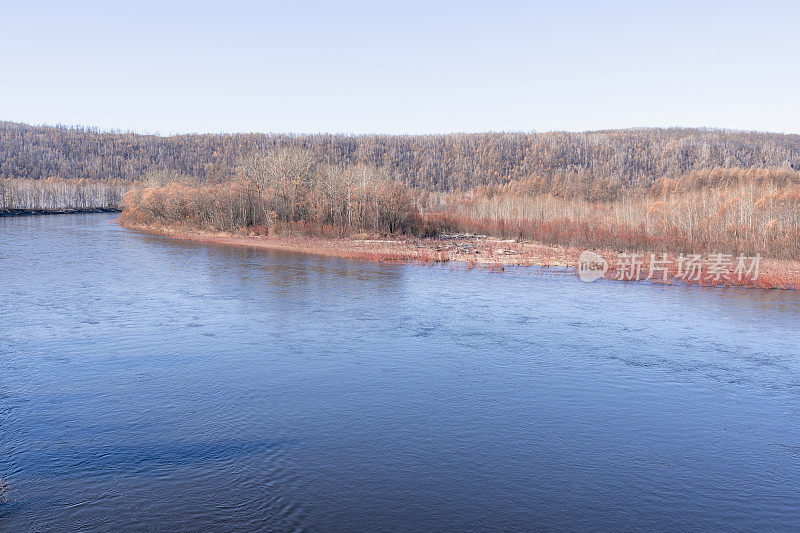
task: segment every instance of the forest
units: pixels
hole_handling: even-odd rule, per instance
[[[356,232],[434,237],[444,233],[468,233],[582,248],[678,253],[717,252],[755,254],[784,259],[800,259],[800,172],[790,169],[715,169],[692,172],[680,177],[659,179],[649,187],[597,199],[590,189],[587,196],[564,194],[558,184],[534,177],[452,193],[430,192],[387,179],[378,169],[359,165],[342,170],[332,166],[317,165],[307,152],[289,150],[244,160],[232,180],[207,185],[176,181],[137,187],[126,193],[122,221],[135,225],[182,225],[200,229],[342,237]]]
[[[387,176],[409,186],[438,191],[466,190],[478,186],[501,184],[534,175],[560,184],[563,188],[594,184],[595,189],[645,187],[657,180],[715,168],[800,168],[800,135],[696,129],[641,129],[572,133],[493,133],[403,136],[382,135],[190,134],[164,137],[121,132],[101,132],[92,128],[36,126],[0,121],[0,177],[41,179],[48,178],[135,181],[151,171],[167,171],[202,183],[218,181],[231,176],[238,161],[248,156],[286,148],[303,149],[321,163],[343,169],[358,164],[378,168]]]
[[[781,259],[800,259],[800,172],[789,168],[765,169],[719,168],[695,171],[677,177],[656,179],[649,187],[638,190],[608,191],[585,188],[585,195],[565,196],[559,186],[537,177],[516,180],[504,185],[479,187],[468,192],[450,195],[441,203],[449,226],[464,231],[584,248],[677,253],[714,252],[760,254]]]
[[[166,225],[183,224],[194,228],[233,231],[249,228],[265,232],[284,230],[288,232],[329,236],[344,236],[354,231],[393,234],[413,232],[420,212],[418,195],[404,184],[388,178],[381,170],[361,165],[341,169],[335,166],[321,164],[310,152],[297,148],[286,148],[242,159],[236,166],[233,178],[216,183],[201,183],[179,179],[165,172],[147,173],[143,183],[125,194],[122,223],[141,225],[161,224]]]
[[[120,209],[124,192],[130,188],[131,184],[126,182],[103,181],[82,179],[67,180],[58,178],[50,178],[41,180],[0,178],[0,215],[9,214],[39,212],[43,213],[60,212],[115,211]]]
[[[409,136],[365,135],[286,135],[258,134],[157,136],[74,128],[24,125],[0,122],[0,206],[7,208],[125,207],[121,220],[131,225],[175,225],[219,231],[344,236],[356,233],[426,237],[460,232],[570,246],[639,251],[758,253],[782,259],[800,259],[800,135],[694,129],[647,129],[578,133],[497,133]]]

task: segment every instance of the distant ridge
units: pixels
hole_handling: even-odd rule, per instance
[[[510,133],[461,133],[434,135],[258,134],[185,134],[166,137],[122,132],[102,132],[95,128],[59,126],[36,126],[12,122],[0,122],[0,177],[87,179],[129,181],[139,179],[150,170],[167,170],[201,181],[222,179],[232,174],[237,159],[252,153],[284,146],[295,146],[307,149],[323,162],[338,166],[361,164],[385,169],[389,175],[411,186],[450,191],[483,185],[504,183],[512,179],[538,175],[549,179],[576,178],[586,181],[600,179],[618,182],[625,187],[652,183],[659,178],[678,176],[694,171],[719,167],[800,169],[800,135],[696,128],[643,128],[586,132]]]

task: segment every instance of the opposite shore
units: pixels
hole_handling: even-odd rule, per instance
[[[52,209],[0,209],[0,217],[24,216],[39,215],[73,214],[90,213],[110,213],[121,212],[121,209],[113,208],[80,208],[76,209],[60,209],[56,210]]]
[[[535,267],[559,274],[577,275],[578,259],[583,249],[468,234],[441,235],[435,238],[403,237],[385,237],[362,234],[339,238],[281,235],[264,235],[250,231],[235,233],[204,231],[189,227],[135,224],[124,221],[120,226],[146,234],[196,242],[274,250],[367,261],[429,265],[451,262],[468,270],[475,269],[502,272],[508,267]],[[671,272],[667,284],[715,286],[737,286],[762,289],[800,290],[800,261],[765,259],[760,261],[760,272],[756,279],[746,279],[738,282],[734,279],[706,280],[688,283]],[[621,277],[613,263],[604,278],[613,279]],[[594,250],[603,257],[613,257],[622,253],[609,250]],[[642,278],[647,274],[644,268]]]
[[[390,263],[407,263],[430,264],[452,262],[464,263],[468,268],[474,267],[500,271],[507,266],[569,267],[574,265],[581,250],[484,236],[463,234],[444,235],[434,238],[402,237],[387,237],[364,234],[335,238],[304,236],[257,234],[251,231],[238,234],[198,230],[190,227],[175,227],[159,225],[144,225],[119,222],[122,227],[147,234],[199,242],[276,250],[332,257]]]

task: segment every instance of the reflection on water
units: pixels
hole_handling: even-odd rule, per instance
[[[799,295],[787,292],[668,287],[603,282],[586,285],[572,278],[374,264],[242,248],[202,245],[134,234],[111,223],[109,214],[0,219],[0,475],[17,489],[15,501],[0,504],[0,530],[294,530],[443,530],[792,528],[800,509],[800,432]]]

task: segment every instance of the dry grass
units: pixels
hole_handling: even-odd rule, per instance
[[[564,196],[559,188],[542,191],[536,179],[512,181],[503,186],[480,187],[459,195],[450,195],[431,208],[438,213],[425,213],[430,225],[450,231],[459,231],[592,248],[620,248],[642,252],[692,253],[726,251],[751,255],[757,252],[773,258],[800,260],[800,172],[784,169],[761,170],[720,168],[659,180],[647,188],[631,188],[607,201],[594,201],[582,196]]]

